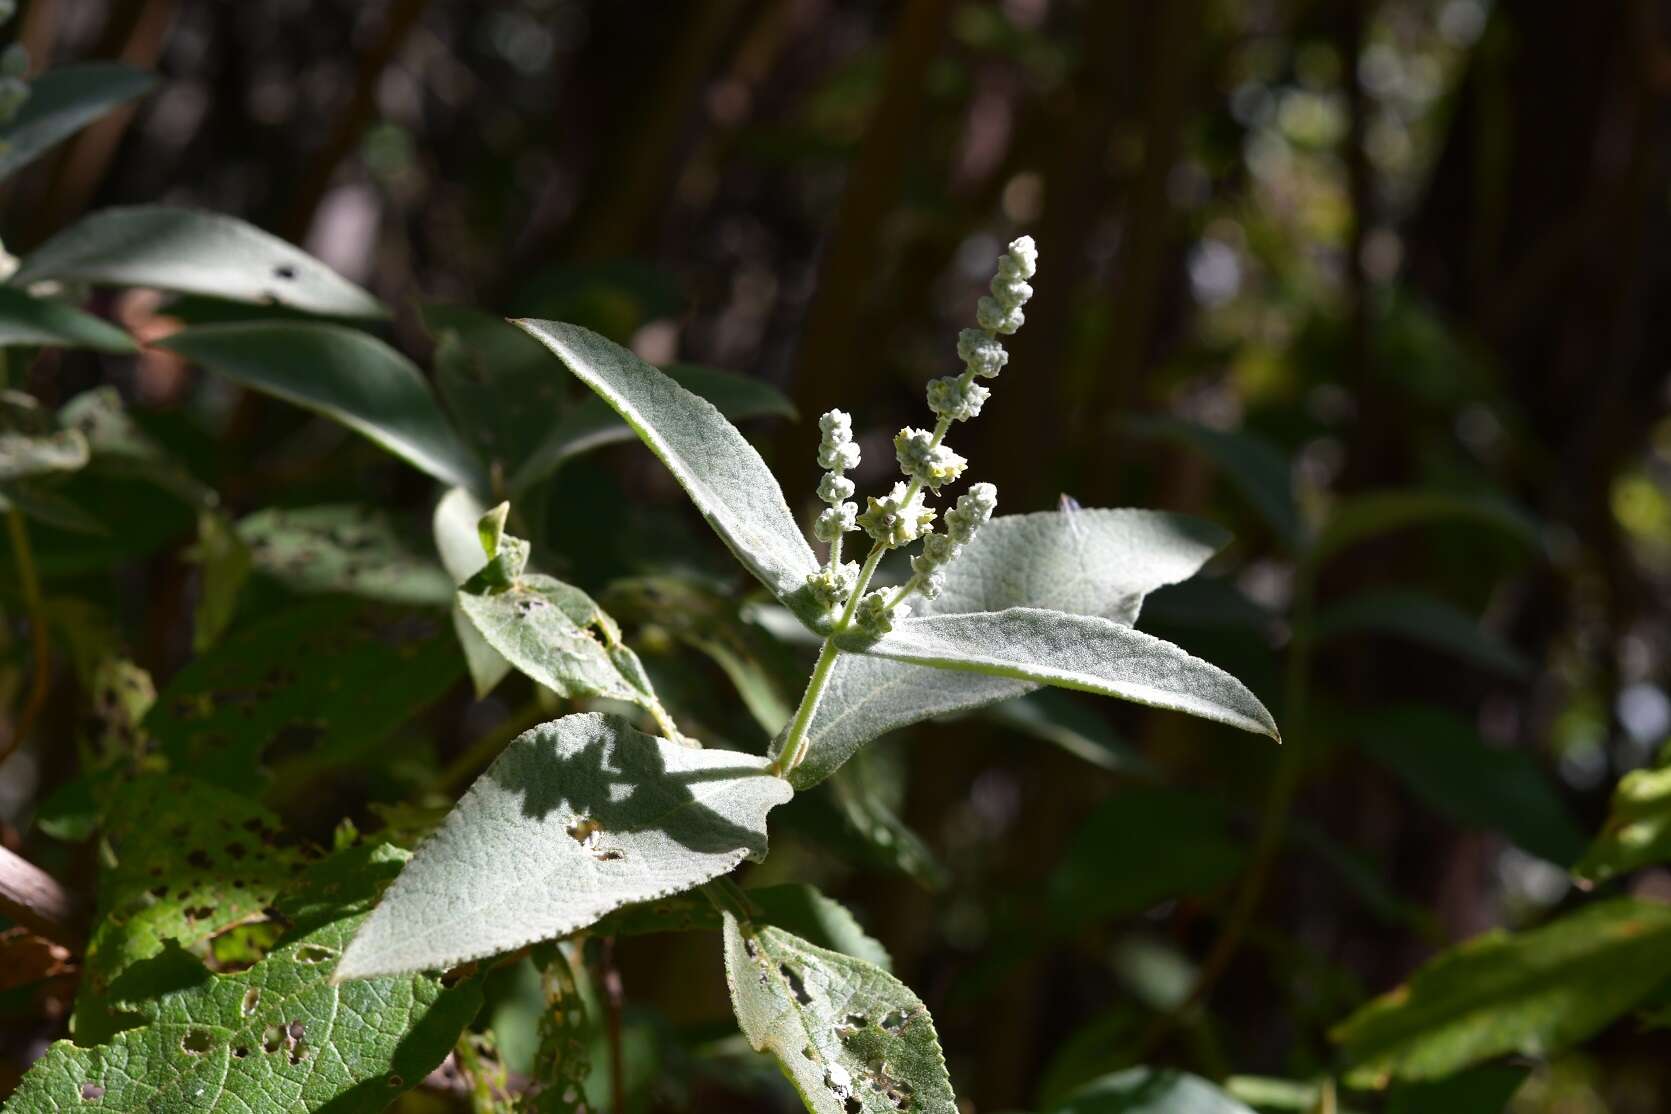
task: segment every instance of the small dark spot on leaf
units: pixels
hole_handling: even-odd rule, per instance
[[[242,1011],[245,1017],[252,1015],[258,1007],[261,996],[261,989],[252,987],[244,994],[242,1002]]]
[[[225,849],[227,854],[234,860],[242,860],[246,853],[246,850],[242,844],[238,842],[231,842]]]
[[[849,1095],[844,1104],[844,1108],[847,1114],[862,1114],[863,1107],[861,1102],[857,1096]]]
[[[299,962],[306,964],[316,964],[327,961],[333,957],[335,953],[331,950],[317,945],[304,945],[296,950],[296,957]],[[299,1029],[299,1022],[295,1025]]]
[[[888,1031],[897,1033],[905,1028],[911,1019],[911,1015],[902,1009],[895,1009],[886,1016],[881,1023],[882,1028]]]
[[[240,1059],[244,1058],[248,1055],[249,1049],[244,1046],[236,1046],[232,1051],[232,1055],[236,1058]]]
[[[159,899],[165,898],[167,894],[167,885],[158,885],[150,889],[150,893],[152,897]]]
[[[304,1025],[302,1021],[298,1019],[290,1022],[287,1028],[287,1033],[292,1040],[298,1040],[303,1036],[304,1030]]]
[[[813,1000],[805,988],[801,975],[786,964],[780,964],[780,973],[788,983],[792,993],[797,1001],[803,1005],[808,1005]]]
[[[191,866],[199,870],[209,870],[212,866],[212,862],[205,850],[197,849],[190,852],[186,857],[186,862]]]
[[[276,1026],[269,1025],[263,1030],[262,1049],[269,1054],[277,1052],[282,1045],[284,1039],[283,1030]]]
[[[388,1085],[393,1088],[398,1088],[404,1086],[404,1081],[400,1075],[396,1074],[391,1074],[387,1079]]]
[[[201,1029],[189,1029],[181,1039],[181,1049],[188,1054],[201,1054],[209,1051],[213,1043],[212,1035],[209,1031]]]
[[[280,279],[291,280],[295,279],[297,273],[295,267],[289,264],[280,264],[273,269],[274,276]]]
[[[81,1085],[80,1092],[81,1098],[85,1101],[95,1101],[103,1097],[106,1089],[97,1083],[85,1082]]]

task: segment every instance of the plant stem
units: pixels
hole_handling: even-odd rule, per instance
[[[844,632],[850,628],[858,603],[874,574],[882,556],[888,550],[878,542],[872,549],[861,568],[846,606],[832,633],[837,634]]]
[[[30,734],[49,693],[51,674],[51,651],[48,627],[40,586],[26,527],[21,514],[15,507],[7,511],[7,527],[10,541],[18,569],[18,575],[31,630],[34,664],[31,688],[9,738],[0,747],[0,762],[4,761]]]
[[[0,847],[0,914],[42,937],[78,951],[83,943],[81,903],[52,877],[7,849]]]
[[[827,683],[839,652],[832,635],[824,640],[816,663],[783,745],[771,768],[773,773],[783,778],[799,764],[810,724]]]

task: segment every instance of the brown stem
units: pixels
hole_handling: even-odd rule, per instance
[[[51,672],[51,646],[44,604],[26,526],[20,513],[15,508],[6,512],[7,527],[29,621],[33,651],[33,670],[30,690],[8,738],[0,742],[0,763],[4,762],[31,734],[50,690]]]
[[[4,847],[0,847],[0,913],[40,936],[79,952],[84,942],[82,904],[52,877]]]
[[[607,1038],[609,1053],[611,1099],[613,1114],[626,1114],[622,1032],[622,1020],[624,992],[619,970],[615,962],[614,937],[605,937],[600,942],[601,948],[599,965],[605,1003]]]

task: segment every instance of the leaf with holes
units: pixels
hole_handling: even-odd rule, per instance
[[[462,664],[440,614],[326,600],[289,609],[220,642],[178,672],[163,691],[145,723],[174,769],[190,769],[195,776],[247,792],[261,766],[285,760],[310,764],[291,773],[292,779],[352,762],[372,750],[412,716],[441,696],[459,678]]]
[[[540,1017],[539,1038],[529,1089],[518,1098],[515,1109],[519,1114],[587,1114],[584,1085],[590,1071],[592,1045],[599,1035],[596,1020],[587,1005],[571,962],[561,945],[552,947],[539,973],[544,1004]]]
[[[45,280],[142,287],[256,304],[277,304],[308,313],[349,318],[379,318],[389,316],[386,308],[369,294],[296,247],[236,218],[199,210],[156,205],[104,208],[58,233],[28,255],[10,281],[16,287]]]
[[[1658,863],[1671,862],[1671,743],[1662,749],[1656,766],[1627,773],[1615,787],[1606,824],[1574,868],[1575,875],[1593,882],[1602,882],[1627,872]]]
[[[1433,1080],[1507,1053],[1546,1057],[1590,1037],[1645,1000],[1671,975],[1671,906],[1619,898],[1591,905],[1516,935],[1493,931],[1444,953],[1417,971],[1408,983],[1367,1004],[1333,1031],[1349,1070],[1344,1078],[1354,1086],[1385,1087],[1389,1082]]]
[[[766,813],[792,796],[788,783],[769,774],[765,759],[736,752],[694,749],[638,732],[617,718],[591,714],[568,716],[520,735],[469,790],[435,835],[422,846],[343,958],[336,977],[350,979],[401,971],[442,968],[577,931],[623,905],[673,895],[727,873],[747,858],[759,860],[766,854]]]
[[[446,421],[423,375],[407,358],[375,337],[342,326],[307,322],[259,322],[203,326],[172,334],[158,345],[246,386],[310,409],[359,433],[443,483],[479,490],[486,488],[485,472],[478,458]]]
[[[342,593],[394,604],[448,608],[453,602],[454,584],[440,564],[413,551],[386,517],[374,509],[350,505],[329,505],[303,508],[273,508],[256,512],[238,521],[237,534],[249,550],[254,568],[301,594]]]
[[[93,63],[55,68],[40,75],[30,83],[29,96],[15,116],[0,131],[0,179],[4,179],[109,111],[149,91],[156,83],[156,76],[118,63]]]
[[[937,1034],[926,1006],[903,984],[873,964],[815,946],[779,928],[742,924],[729,912],[724,917],[725,961],[733,1006],[742,1031],[754,1049],[771,1054],[814,1114],[954,1114],[957,1108]]]
[[[820,565],[790,512],[777,481],[760,456],[714,405],[685,389],[626,350],[585,329],[557,322],[525,320],[515,322],[550,349],[570,370],[608,403],[668,468],[696,506],[741,563],[781,601],[805,621],[814,621],[821,611],[809,597],[805,581]]]
[[[81,348],[114,353],[133,353],[137,347],[127,333],[99,318],[56,300],[35,297],[7,287],[0,287],[0,349],[22,346]]]
[[[142,1023],[90,1048],[58,1041],[31,1068],[7,1104],[10,1114],[34,1114],[80,1107],[116,1112],[236,1110],[245,1114],[288,1114],[292,1111],[329,1109],[337,1114],[375,1114],[418,1083],[439,1064],[481,1004],[480,988],[473,980],[447,990],[435,978],[399,976],[337,986],[329,980],[330,968],[364,917],[352,915],[359,892],[385,872],[367,872],[368,857],[358,848],[342,854],[352,860],[352,877],[312,886],[305,913],[284,905],[299,927],[250,970],[217,977],[201,972],[184,986],[127,1003]],[[370,865],[399,862],[387,847]],[[317,869],[329,875],[337,866],[329,859]]]

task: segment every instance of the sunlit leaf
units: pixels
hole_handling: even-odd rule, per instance
[[[7,177],[77,131],[122,104],[145,93],[156,84],[156,76],[122,64],[103,62],[52,68],[30,82],[29,97],[11,121],[0,129],[0,179]]]
[[[1445,601],[1421,592],[1401,590],[1376,590],[1362,593],[1330,606],[1317,617],[1314,631],[1317,642],[1362,631],[1390,633],[1452,654],[1504,676],[1516,678],[1526,675],[1532,666],[1517,650],[1480,625],[1476,619]]]
[[[892,960],[885,948],[861,927],[850,911],[812,886],[801,883],[788,883],[739,891],[750,906],[751,920],[788,931],[815,945],[860,959],[884,970],[891,970]],[[623,935],[691,931],[721,931],[722,921],[720,912],[705,895],[688,893],[653,902],[627,906],[598,923],[598,934]]]
[[[1294,498],[1289,462],[1280,449],[1259,435],[1243,430],[1224,431],[1168,417],[1135,417],[1126,419],[1124,427],[1140,436],[1164,438],[1187,446],[1211,459],[1221,473],[1260,513],[1291,552],[1305,547],[1307,531]]]
[[[728,912],[724,924],[726,968],[733,1004],[742,1031],[756,1050],[770,1053],[814,1114],[897,1114],[901,1109],[931,1114],[955,1114],[957,1107],[934,1025],[926,1007],[905,985],[870,963],[815,946],[779,928],[742,924]]]
[[[1490,932],[1445,953],[1418,970],[1408,983],[1369,1003],[1333,1031],[1349,1069],[1345,1079],[1355,1086],[1385,1087],[1391,1081],[1435,1080],[1506,1053],[1550,1056],[1598,1032],[1648,997],[1671,973],[1671,906],[1620,898],[1587,906],[1530,931],[1514,934]]]
[[[60,232],[29,254],[10,281],[14,287],[45,280],[143,287],[259,304],[277,304],[319,315],[361,318],[386,317],[388,311],[376,299],[303,251],[234,217],[199,210],[153,205],[101,209]]]
[[[385,516],[370,508],[350,505],[331,505],[302,508],[275,508],[259,511],[240,520],[236,530],[251,554],[254,568],[301,594],[338,592],[396,604],[448,607],[453,602],[454,583],[439,564],[412,551]]]
[[[432,516],[432,530],[436,549],[441,563],[455,584],[462,585],[480,571],[487,561],[476,526],[487,508],[467,488],[455,487],[448,490],[437,503]],[[461,609],[455,597],[452,604],[452,623],[478,699],[487,696],[513,669],[512,664],[491,646]]]
[[[419,370],[401,354],[370,335],[337,325],[296,322],[215,325],[186,330],[167,337],[160,345],[244,385],[300,405],[346,425],[444,483],[478,489],[484,484],[481,464],[446,421]]]
[[[617,719],[593,714],[568,716],[520,735],[470,789],[436,834],[422,846],[338,965],[336,978],[350,979],[400,971],[442,968],[579,930],[619,907],[675,894],[727,873],[746,858],[762,859],[766,851],[765,814],[791,797],[787,783],[768,774],[766,760],[742,753],[693,749],[640,733]]]
[[[780,600],[805,619],[819,611],[808,597],[805,582],[819,564],[786,504],[778,482],[750,444],[713,405],[686,390],[630,352],[585,329],[563,323],[527,320],[516,322],[545,345],[576,375],[608,403],[665,465],[740,562]]]
[[[115,353],[129,353],[138,348],[127,333],[103,320],[57,300],[33,297],[9,287],[0,287],[0,348],[27,346],[82,348]]]
[[[1563,866],[1572,864],[1583,853],[1584,834],[1551,780],[1525,751],[1489,747],[1466,722],[1443,710],[1416,706],[1380,709],[1356,718],[1346,733],[1360,748],[1407,783],[1419,795],[1463,826],[1496,828],[1527,851]]]
[[[1645,866],[1671,861],[1671,744],[1661,751],[1657,767],[1637,770],[1626,774],[1615,787],[1606,824],[1574,868],[1575,875],[1597,883]]]

